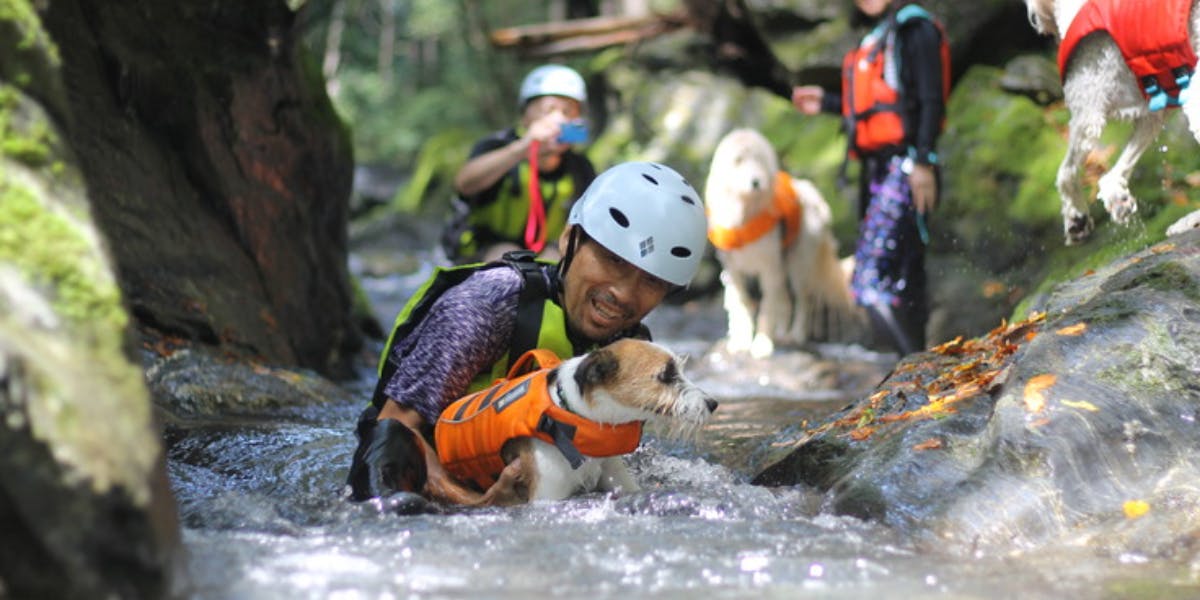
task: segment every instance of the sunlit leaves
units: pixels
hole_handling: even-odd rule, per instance
[[[1041,374],[1030,379],[1025,386],[1023,397],[1026,410],[1031,413],[1041,413],[1045,408],[1047,403],[1044,392],[1056,383],[1056,376],[1052,374]]]
[[[1134,519],[1145,515],[1150,509],[1150,505],[1146,501],[1134,499],[1136,500],[1129,500],[1123,503],[1123,511],[1127,519]]]

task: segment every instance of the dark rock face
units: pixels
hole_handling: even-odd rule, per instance
[[[1133,551],[1162,556],[1187,551],[1200,527],[1200,496],[1194,488],[1200,451],[1200,333],[1200,231],[1169,239],[1059,287],[1047,300],[1039,318],[999,328],[986,338],[954,342],[904,360],[873,394],[808,433],[797,448],[758,475],[756,482],[769,485],[807,484],[825,490],[827,504],[837,512],[877,519],[907,530],[926,530],[959,547],[1031,547],[1071,538],[1117,553]]]
[[[66,91],[67,135],[89,184],[95,216],[111,246],[121,286],[134,316],[143,326],[262,358],[271,363],[304,366],[335,376],[347,374],[349,357],[362,343],[351,316],[352,293],[347,270],[347,205],[353,169],[349,135],[336,117],[315,71],[309,69],[292,28],[295,14],[281,1],[223,4],[200,0],[164,3],[144,0],[124,3],[47,2],[43,22],[59,48]]]

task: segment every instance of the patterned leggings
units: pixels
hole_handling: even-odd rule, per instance
[[[924,265],[924,243],[920,240],[908,176],[901,168],[903,158],[896,156],[888,160],[866,161],[863,166],[868,178],[866,187],[868,204],[860,224],[851,287],[857,303],[863,306],[884,305],[891,307],[900,319],[922,330],[927,317],[926,280]]]

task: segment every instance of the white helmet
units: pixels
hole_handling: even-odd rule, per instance
[[[550,95],[562,96],[573,99],[583,104],[587,102],[586,86],[582,77],[575,70],[562,65],[550,64],[537,67],[527,75],[521,85],[519,95],[518,106],[523,108],[528,101],[536,97]]]
[[[646,272],[678,286],[686,286],[698,270],[707,241],[707,223],[700,195],[680,174],[667,166],[650,162],[629,162],[616,165],[600,174],[588,187],[571,209],[568,219],[568,225],[580,225],[589,236],[607,249]]]

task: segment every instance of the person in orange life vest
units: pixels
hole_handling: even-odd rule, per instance
[[[809,116],[822,112],[843,114],[851,155],[862,162],[859,189],[860,228],[851,287],[857,302],[866,308],[875,330],[903,355],[924,348],[928,312],[924,255],[929,234],[924,223],[940,197],[936,140],[942,129],[949,86],[949,49],[943,29],[928,12],[913,3],[901,0],[855,0],[855,20],[874,26],[871,31],[844,60],[841,94],[828,93],[818,86],[796,86],[791,97],[796,109]]]
[[[458,398],[487,386],[506,373],[512,362],[534,347],[551,349],[562,358],[581,354],[622,337],[650,337],[641,320],[674,289],[688,285],[698,269],[707,243],[707,222],[699,194],[676,171],[657,163],[633,162],[614,166],[598,176],[574,205],[557,243],[563,258],[557,263],[509,260],[523,268],[508,268],[508,263],[448,269],[466,276],[443,290],[415,317],[406,306],[386,350],[374,401],[359,418],[356,434],[359,439],[347,481],[353,501],[404,496],[397,492],[415,492],[459,504],[486,504],[512,490],[516,468],[505,470],[494,486],[481,492],[452,479],[441,467],[432,444],[432,429],[442,411]]]
[[[584,79],[570,67],[552,64],[535,68],[523,79],[518,98],[521,114],[519,126],[490,134],[477,142],[471,150],[470,157],[455,176],[455,214],[443,237],[443,244],[448,256],[458,263],[497,260],[506,252],[524,248],[552,260],[560,257],[554,241],[563,229],[570,206],[595,177],[595,168],[586,156],[575,151],[575,145],[588,141],[583,119],[587,100]]]

